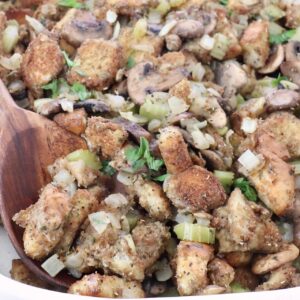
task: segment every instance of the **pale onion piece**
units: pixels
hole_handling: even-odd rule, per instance
[[[53,178],[53,181],[57,184],[62,187],[64,187],[68,185],[73,182],[74,182],[75,178],[65,169],[61,169]]]
[[[235,132],[231,129],[229,129],[226,134],[225,136],[225,140],[228,145],[231,145],[230,138],[234,133]]]
[[[171,114],[176,115],[180,114],[181,113],[186,112],[189,108],[189,106],[183,99],[173,96],[168,99],[168,103],[171,111]]]
[[[211,145],[215,145],[215,142],[216,144],[214,137],[209,134],[205,133],[204,135],[206,139],[209,143]]]
[[[191,132],[190,133],[192,137],[193,141],[195,147],[200,150],[204,150],[209,149],[210,145],[210,143],[203,133],[199,130],[195,130]]]
[[[54,254],[45,261],[41,266],[51,277],[54,277],[65,268],[65,264],[60,260],[59,259],[57,254]]]
[[[115,214],[111,213],[105,213],[107,214],[109,219],[110,219],[110,222],[114,228],[119,229],[121,229],[121,225],[120,220]]]
[[[121,219],[121,227],[122,231],[127,232],[129,233],[130,231],[130,225],[127,217],[126,216],[122,216]]]
[[[68,193],[68,194],[70,197],[74,197],[73,196],[77,190],[77,186],[75,182],[73,182],[69,184],[63,189]]]
[[[100,234],[101,234],[105,231],[107,227],[111,222],[110,218],[106,212],[101,211],[99,212],[93,213],[88,216],[90,223],[96,231]]]
[[[197,224],[208,227],[210,226],[210,220],[209,220],[206,218],[198,217],[196,218]]]
[[[155,276],[158,282],[164,282],[172,278],[173,274],[172,270],[166,259],[163,259],[156,264],[156,265],[158,268],[159,269],[155,272]]]
[[[133,34],[134,38],[138,39],[138,40],[144,37],[147,33],[147,28],[148,24],[147,19],[143,18],[140,18],[136,23],[133,30]]]
[[[189,118],[191,119],[186,119],[180,120],[180,126],[186,128],[188,132],[190,132],[197,129],[202,129],[206,127],[207,126],[207,122],[206,120],[201,122],[195,118]]]
[[[25,19],[27,22],[32,28],[37,33],[39,33],[45,30],[47,30],[42,23],[38,21],[38,20],[27,15],[26,14]]]
[[[146,44],[135,44],[131,46],[131,49],[138,51],[153,53],[154,51],[154,47],[152,45]]]
[[[136,249],[135,244],[131,235],[132,234],[128,234],[122,237],[126,240],[126,241],[130,249],[135,253],[136,253]]]
[[[155,132],[159,130],[162,125],[162,124],[161,120],[154,119],[152,120],[148,123],[148,131],[153,132]]]
[[[207,91],[208,93],[216,97],[222,97],[219,92],[212,88],[208,88]]]
[[[286,80],[281,80],[280,82],[280,86],[281,85],[285,88],[291,90],[298,90],[299,88],[300,87],[296,84],[290,81]]]
[[[121,26],[119,22],[117,21],[115,24],[112,37],[111,39],[114,40],[118,39],[121,29]]]
[[[128,201],[124,195],[120,193],[115,193],[117,194],[112,194],[108,196],[104,199],[105,204],[110,207],[115,208],[119,208],[127,205],[128,203]]]
[[[68,112],[73,112],[74,108],[74,103],[70,101],[63,99],[61,100],[59,101],[61,102],[59,102],[63,111]]]
[[[210,223],[213,217],[209,214],[204,212],[197,212],[193,214],[196,219],[197,223],[198,224],[208,227],[210,226]]]
[[[166,36],[172,29],[176,26],[177,22],[176,20],[172,20],[172,21],[166,23],[162,28],[159,33],[159,36],[162,37]]]
[[[140,124],[146,124],[148,120],[148,119],[142,116],[137,114],[133,114],[133,112],[132,111],[126,112],[121,112],[120,110],[120,115],[124,118],[135,123]]]
[[[206,72],[205,68],[203,67],[201,63],[197,63],[197,64],[192,65],[191,69],[192,75],[192,79],[199,82],[202,81],[204,76]]]
[[[242,121],[241,128],[246,134],[250,134],[255,132],[257,128],[258,122],[258,120],[257,119],[253,119],[248,117],[244,117]]]
[[[192,82],[191,85],[191,90],[189,96],[189,98],[193,100],[205,94],[206,94],[207,91],[204,85],[200,83]]]
[[[3,49],[5,53],[10,53],[14,48],[18,42],[19,38],[19,26],[17,22],[16,22],[8,25],[4,30],[2,34],[2,41]]]
[[[280,230],[282,237],[283,241],[289,243],[293,242],[293,225],[285,222],[286,223],[283,223],[278,226]]]
[[[18,53],[13,54],[9,59],[8,57],[0,56],[0,65],[6,69],[9,70],[15,70],[19,69],[22,61],[22,55]]]
[[[82,273],[77,270],[72,268],[68,268],[68,273],[69,271],[70,275],[77,279],[80,279],[82,277]]]
[[[123,171],[119,171],[117,175],[117,180],[121,183],[127,186],[129,186],[133,184],[136,179],[136,175]]]
[[[300,176],[295,176],[295,188],[298,190],[300,190]]]
[[[199,42],[201,47],[204,48],[204,49],[209,51],[213,49],[215,40],[213,39],[215,38],[211,37],[207,34],[206,34],[204,35],[203,35]]]
[[[180,223],[193,223],[195,221],[195,217],[191,214],[187,214],[179,212],[178,212],[176,216],[175,217],[175,222]]]
[[[109,94],[105,94],[105,98],[107,99],[107,104],[109,105],[111,109],[117,112],[126,104],[124,97],[117,95]]]
[[[239,163],[248,171],[250,172],[257,168],[260,164],[261,162],[258,156],[254,154],[251,150],[247,149],[238,159]]]
[[[65,261],[65,265],[68,269],[69,268],[77,269],[81,267],[83,263],[83,259],[80,253],[73,253],[69,255],[68,254]]]
[[[106,21],[111,24],[114,24],[116,21],[118,17],[118,15],[113,11],[112,10],[108,10],[106,13]]]
[[[157,24],[161,23],[161,17],[162,19],[160,12],[156,10],[152,9],[150,9],[148,16],[148,22],[152,24]]]
[[[42,106],[45,104],[55,101],[55,99],[48,98],[44,98],[42,99],[38,99],[34,101],[34,109],[37,113],[41,113],[42,109]]]

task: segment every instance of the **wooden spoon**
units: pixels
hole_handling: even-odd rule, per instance
[[[47,172],[47,166],[53,163],[56,159],[69,153],[77,149],[87,148],[85,141],[81,138],[61,128],[54,122],[33,112],[25,110],[17,106],[11,97],[1,80],[0,81],[0,210],[3,222],[12,243],[20,257],[30,270],[39,277],[53,285],[66,288],[75,280],[65,272],[63,272],[55,278],[51,277],[40,267],[41,263],[32,260],[24,254],[23,243],[23,229],[16,225],[12,220],[14,214],[34,203],[38,198],[38,193],[43,186],[51,180]]]

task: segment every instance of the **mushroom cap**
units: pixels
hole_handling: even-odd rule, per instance
[[[197,38],[202,36],[204,32],[204,27],[202,22],[194,20],[180,20],[173,29],[172,32],[172,34],[174,34],[180,37],[181,38],[188,39]]]
[[[300,42],[298,41],[289,41],[285,46],[285,53],[286,61],[295,61],[300,60]]]
[[[281,45],[277,45],[273,50],[266,63],[265,66],[258,70],[259,73],[264,74],[268,74],[273,72],[277,70],[280,66],[284,59],[284,47]]]
[[[300,85],[300,59],[299,61],[295,60],[297,61],[287,61],[282,63],[280,67],[281,73],[286,76],[293,82],[298,85]]]
[[[291,109],[296,107],[299,106],[300,102],[300,95],[298,92],[291,90],[285,89],[281,89],[283,90],[278,90],[271,94],[266,97],[266,101],[267,105],[266,107],[267,111],[271,112],[281,110],[287,109]]]

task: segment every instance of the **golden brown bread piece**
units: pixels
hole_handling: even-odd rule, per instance
[[[67,75],[67,79],[70,84],[73,84],[77,82],[84,84],[91,89],[102,90],[110,86],[114,82],[117,72],[124,64],[124,60],[121,46],[117,43],[113,41],[108,41],[101,39],[89,39],[84,41],[78,49],[74,61],[74,65]]]
[[[167,168],[168,174],[177,174],[185,170],[193,165],[191,158],[189,154],[187,145],[184,140],[182,135],[178,128],[170,126],[164,128],[160,131],[160,135],[158,140],[158,144],[160,152]]]
[[[167,179],[165,180],[164,187],[167,196],[177,208],[184,209],[191,212],[196,212],[202,210],[209,211],[223,205],[226,200],[226,194],[222,186],[214,175],[206,169],[199,166],[193,166],[176,175],[172,175]]]
[[[38,88],[46,84],[55,78],[61,71],[64,65],[64,61],[62,53],[60,49],[57,41],[53,38],[41,32],[29,45],[24,54],[23,59],[21,65],[21,71],[23,79],[26,85],[31,89]]]
[[[208,265],[208,273],[209,277],[214,285],[221,286],[227,288],[229,287],[230,283],[234,280],[235,274],[234,268],[228,264],[225,260],[218,258],[214,258]]]
[[[53,119],[58,125],[73,133],[77,135],[81,135],[85,131],[87,122],[87,114],[83,108],[82,109],[78,109],[68,113],[60,113],[55,115]]]
[[[101,275],[97,273],[86,275],[82,279],[77,281],[70,286],[68,290],[68,293],[85,296],[99,297],[110,298],[144,298],[145,296],[144,292],[140,283],[135,281],[126,281],[125,279],[115,276]]]

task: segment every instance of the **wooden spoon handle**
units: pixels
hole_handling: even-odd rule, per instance
[[[17,105],[10,95],[1,79],[0,80],[0,111],[10,111],[19,107]]]

